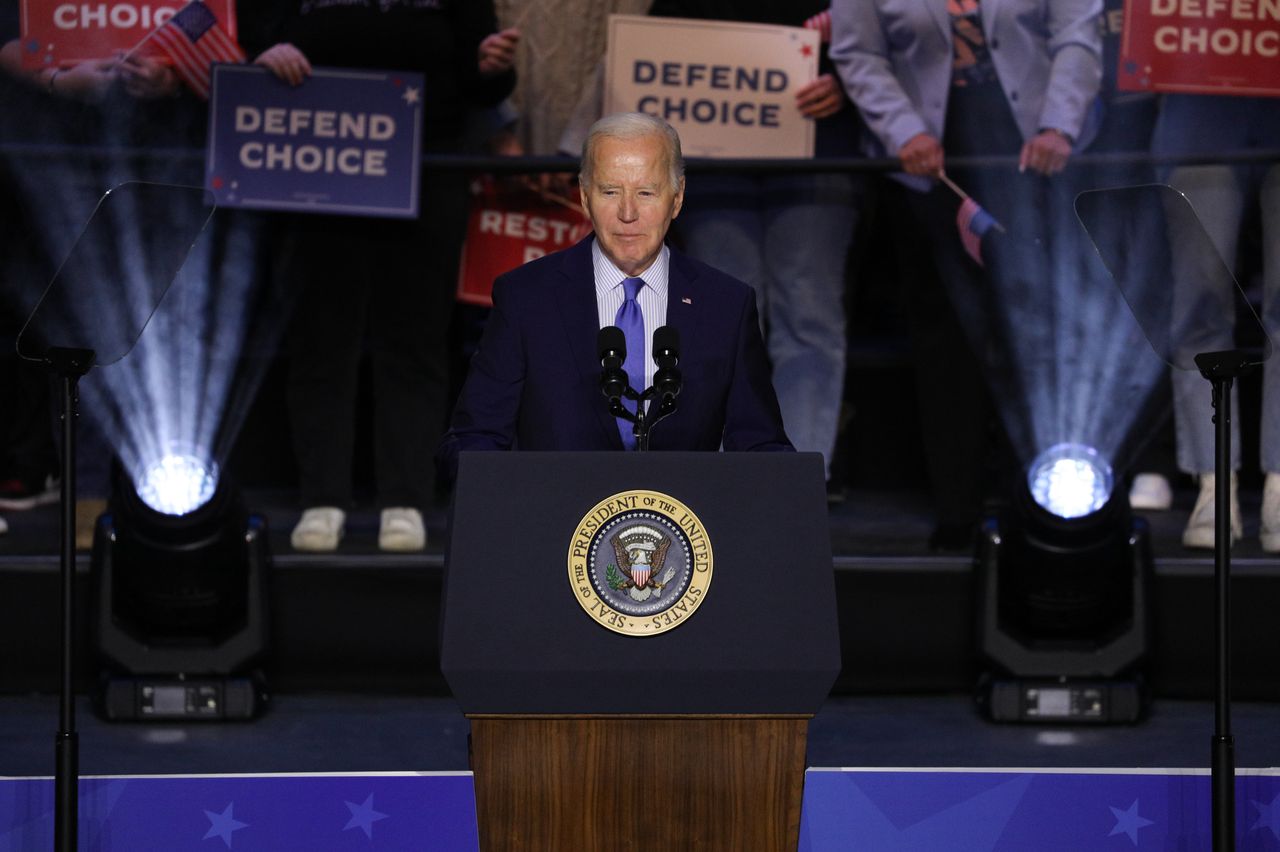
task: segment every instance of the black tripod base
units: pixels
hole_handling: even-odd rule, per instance
[[[55,826],[55,852],[74,852],[77,844],[78,792],[78,734],[74,732],[57,732],[55,739],[55,757],[57,769],[55,780],[56,817]]]
[[[1232,852],[1235,848],[1234,765],[1234,737],[1229,735],[1215,735],[1211,738],[1213,831],[1213,852]]]

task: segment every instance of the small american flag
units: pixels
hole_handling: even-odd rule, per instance
[[[239,45],[220,25],[215,14],[200,0],[192,0],[170,18],[167,22],[152,33],[151,37],[160,51],[172,61],[174,70],[182,81],[203,99],[208,99],[211,85],[211,64],[218,62],[244,62],[246,57]]]
[[[970,197],[965,197],[960,204],[957,214],[956,222],[961,241],[966,251],[980,267],[984,265],[981,252],[981,241],[983,236],[994,227],[999,228],[997,221]]]
[[[831,42],[832,31],[831,14],[829,9],[814,15],[806,20],[803,25],[804,28],[817,30],[820,35],[820,40],[823,44]]]

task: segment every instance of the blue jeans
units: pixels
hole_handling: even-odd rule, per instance
[[[1257,192],[1262,214],[1263,272],[1262,323],[1274,342],[1280,332],[1280,164],[1256,166],[1199,165],[1175,167],[1165,181],[1186,195],[1213,244],[1230,269],[1235,261],[1241,224],[1253,192]],[[1273,148],[1280,144],[1280,118],[1272,100],[1229,97],[1168,96],[1158,122],[1153,147],[1156,153],[1195,153],[1252,148]],[[1214,279],[1197,273],[1197,263],[1181,250],[1194,243],[1184,235],[1171,233],[1175,309],[1202,317],[1193,342],[1199,352],[1234,348],[1235,299],[1231,293],[1206,293],[1203,288]],[[1195,370],[1174,369],[1173,383],[1178,466],[1187,473],[1213,472],[1215,459],[1210,384]],[[1280,356],[1273,354],[1264,366],[1260,459],[1264,472],[1280,472]],[[1233,396],[1232,429],[1232,467],[1239,468],[1239,437],[1237,397]]]
[[[843,392],[846,353],[846,323],[844,303],[845,263],[857,219],[857,181],[847,174],[745,176],[711,175],[693,178],[677,223],[688,253],[754,287],[773,369],[773,378],[787,434],[798,450],[822,452],[829,477]]]

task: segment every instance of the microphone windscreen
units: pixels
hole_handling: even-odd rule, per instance
[[[680,342],[678,329],[674,326],[664,325],[655,330],[653,338],[653,349],[655,353],[667,351],[673,354],[678,354]]]
[[[626,340],[623,332],[618,326],[605,326],[599,330],[597,341],[597,348],[602,358],[609,354],[616,354],[621,360],[625,360]]]

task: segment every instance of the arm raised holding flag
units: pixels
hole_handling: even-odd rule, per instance
[[[218,62],[241,63],[247,58],[236,40],[223,28],[214,12],[200,0],[191,0],[165,23],[150,33],[120,61],[127,69],[140,49],[149,43],[154,51],[169,59],[176,76],[202,99],[208,99],[211,83],[211,66]],[[146,86],[146,79],[135,70],[135,85]]]

